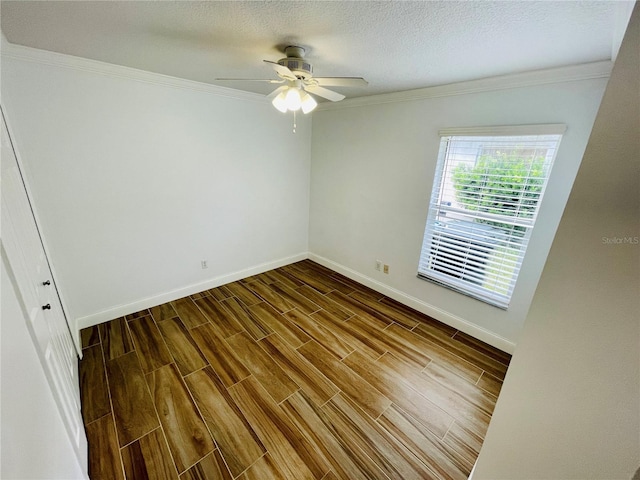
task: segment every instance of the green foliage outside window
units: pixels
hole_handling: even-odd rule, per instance
[[[473,166],[466,164],[460,164],[454,168],[452,176],[456,199],[465,209],[486,213],[522,218],[533,218],[545,179],[545,155],[534,156],[518,154],[518,150],[503,152],[497,150],[489,154],[481,155]],[[483,223],[524,233],[525,228],[488,220],[476,220]]]

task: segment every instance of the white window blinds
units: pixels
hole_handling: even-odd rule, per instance
[[[508,307],[516,282],[561,137],[565,129],[564,125],[538,125],[528,126],[441,130],[441,144],[418,269],[418,276],[504,309]]]

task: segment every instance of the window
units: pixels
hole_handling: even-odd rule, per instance
[[[453,129],[441,131],[440,149],[417,276],[504,309],[508,307],[518,276],[560,140],[565,127],[561,125],[538,125],[530,126]]]

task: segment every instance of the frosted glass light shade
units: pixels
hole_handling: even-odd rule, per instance
[[[289,88],[286,93],[285,100],[288,110],[295,111],[299,110],[301,107],[302,101],[299,89],[295,88]]]
[[[314,98],[310,95],[308,93],[304,92],[302,96],[302,98],[301,107],[304,114],[310,113],[312,111],[316,108],[317,104],[317,103]]]
[[[275,108],[283,113],[286,113],[287,109],[286,97],[285,92],[282,92],[276,96],[272,101],[272,103]]]
[[[301,88],[290,86],[273,98],[272,103],[275,108],[281,112],[294,111],[302,110],[304,114],[310,113],[312,111],[317,107],[317,103],[315,99]]]

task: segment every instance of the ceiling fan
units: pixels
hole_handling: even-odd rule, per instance
[[[323,87],[327,86],[354,87],[368,86],[368,82],[360,77],[312,77],[313,68],[311,64],[304,59],[305,48],[298,46],[289,46],[284,49],[285,57],[276,62],[265,60],[275,71],[279,79],[248,79],[218,78],[217,81],[256,81],[282,85],[268,95],[276,109],[282,112],[302,110],[305,114],[310,112],[318,105],[312,94],[334,102],[342,100],[346,96]]]

